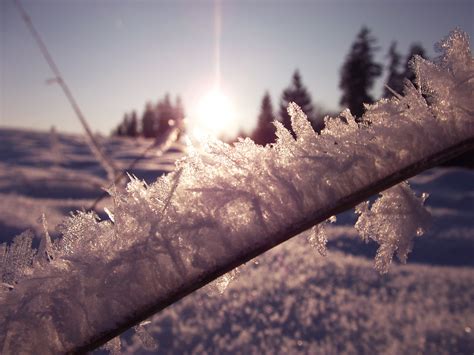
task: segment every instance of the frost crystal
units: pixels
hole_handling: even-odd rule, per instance
[[[155,351],[158,349],[158,345],[154,338],[152,337],[145,327],[145,325],[149,323],[150,322],[144,322],[132,328],[135,330],[135,331],[142,344],[144,349],[148,351]]]
[[[44,353],[67,353],[87,344],[99,334],[108,334],[119,326],[129,325],[130,320],[162,305],[166,305],[178,294],[185,294],[212,277],[245,259],[281,242],[315,223],[315,216],[323,216],[341,206],[347,198],[398,172],[408,166],[474,137],[474,102],[472,98],[474,67],[466,35],[456,30],[441,44],[442,55],[435,63],[414,59],[420,83],[419,90],[407,81],[403,97],[382,100],[368,107],[359,124],[347,110],[335,118],[326,118],[326,127],[319,135],[313,131],[303,112],[293,103],[289,107],[296,138],[277,121],[277,143],[262,147],[248,139],[240,141],[233,146],[217,141],[210,141],[177,163],[176,170],[148,185],[132,177],[125,191],[110,191],[114,202],[108,213],[114,219],[102,221],[93,213],[79,212],[67,219],[60,228],[63,237],[52,244],[54,259],[32,270],[31,233],[21,234],[10,247],[0,246],[2,282],[9,284],[22,280],[13,291],[0,293],[0,350],[2,354],[33,353],[39,349]],[[370,209],[367,204],[359,207],[361,215],[357,226],[364,238],[372,238],[381,244],[376,260],[377,269],[386,271],[394,252],[404,262],[412,246],[412,237],[426,229],[426,214],[407,186],[403,184],[387,191]],[[323,253],[326,236],[317,227],[313,232],[317,248]],[[235,276],[232,272],[214,283],[222,291]],[[51,249],[45,240],[44,250]]]
[[[330,218],[323,222],[312,227],[308,236],[308,241],[312,247],[316,249],[320,255],[325,256],[327,255],[327,249],[326,245],[328,240],[328,234],[327,230],[328,226],[328,223],[332,223],[336,222],[336,216],[331,216]]]
[[[114,355],[119,355],[122,353],[121,350],[121,340],[119,336],[116,337],[112,339],[102,346],[103,349],[109,352],[109,354]]]
[[[16,237],[11,245],[2,244],[0,247],[0,274],[2,278],[2,282],[4,286],[12,288],[14,284],[18,282],[20,278],[31,271],[33,260],[37,250],[32,249],[33,234],[29,229]]]
[[[369,208],[368,202],[361,204],[356,208],[356,212],[360,214],[359,218],[355,226],[362,238],[367,241],[371,239],[375,241],[380,245],[375,258],[375,267],[382,273],[388,272],[393,256],[395,253],[402,263],[406,263],[408,253],[412,250],[414,237],[422,235],[428,226],[430,221],[430,215],[423,205],[427,197],[425,193],[421,198],[417,198],[406,182],[405,182],[388,189],[381,193],[381,197]]]
[[[44,265],[53,260],[54,256],[54,253],[51,238],[48,231],[48,227],[46,217],[43,212],[41,220],[42,220],[43,232],[38,251],[36,258],[37,262],[41,265],[45,266]]]
[[[231,271],[221,276],[206,286],[208,295],[211,296],[215,295],[216,292],[221,295],[223,294],[231,282],[237,278],[240,274],[240,268],[236,268]]]

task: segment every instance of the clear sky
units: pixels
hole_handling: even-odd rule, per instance
[[[140,116],[147,101],[155,102],[166,93],[181,95],[189,120],[193,120],[201,97],[212,88],[215,74],[214,36],[214,1],[68,0],[22,0],[23,4],[46,43],[82,109],[93,130],[107,134],[119,123],[124,113],[136,109]],[[232,102],[241,126],[248,130],[254,125],[264,91],[269,90],[276,110],[282,90],[289,84],[293,71],[298,68],[314,102],[332,110],[339,110],[339,70],[355,36],[363,25],[367,25],[377,39],[380,48],[376,59],[384,61],[390,42],[396,39],[400,53],[405,54],[411,42],[419,42],[434,56],[433,44],[458,26],[471,36],[471,49],[474,32],[474,2],[470,0],[398,0],[230,1],[222,0],[220,51],[222,88]],[[82,128],[58,86],[45,83],[52,75],[21,18],[10,0],[0,0],[1,35],[0,39],[1,81],[0,103],[1,107],[0,125],[48,130],[53,124],[59,131],[80,132]],[[383,81],[381,77],[374,93],[378,95]]]

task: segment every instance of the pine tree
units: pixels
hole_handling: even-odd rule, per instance
[[[158,125],[157,136],[161,136],[163,134],[169,129],[170,125],[175,119],[175,110],[171,102],[169,94],[166,94],[163,100],[158,103],[156,107],[156,114]]]
[[[382,74],[382,66],[374,61],[374,53],[377,49],[375,46],[376,39],[372,37],[368,28],[363,27],[359,33],[341,69],[341,78],[339,86],[343,93],[339,104],[349,108],[352,114],[356,117],[361,117],[364,111],[364,103],[373,103],[373,98],[368,91],[373,87],[376,78]]]
[[[417,55],[423,58],[428,59],[425,50],[420,43],[414,43],[410,46],[409,50],[405,63],[405,67],[403,76],[412,82],[416,85],[415,80],[416,76],[410,65],[410,61],[412,60],[415,55]]]
[[[313,113],[314,109],[311,98],[306,88],[302,83],[301,76],[298,70],[296,70],[293,75],[291,83],[289,87],[284,90],[280,102],[280,111],[279,113],[281,122],[286,128],[292,132],[291,125],[291,120],[287,110],[289,103],[294,102],[298,105],[307,116],[310,121],[313,122]]]
[[[257,126],[252,134],[251,138],[258,144],[264,145],[275,142],[275,126],[272,124],[275,119],[272,104],[270,96],[268,92],[266,92],[262,100],[260,113],[258,119]]]
[[[143,113],[142,122],[143,136],[147,138],[152,138],[156,137],[156,127],[157,129],[156,120],[156,115],[151,103],[147,103],[144,114]]]
[[[129,121],[129,115],[126,113],[125,112],[123,119],[118,126],[116,130],[116,135],[122,137],[127,135],[127,128]]]
[[[145,112],[142,119],[142,128],[143,136],[150,138],[155,138],[164,134],[169,130],[172,125],[178,125],[182,131],[184,124],[183,122],[184,118],[184,108],[181,100],[179,96],[177,97],[175,106],[172,104],[169,93],[154,106],[150,103],[147,104]]]
[[[399,71],[401,56],[397,51],[396,44],[395,40],[391,45],[387,56],[389,59],[388,71],[388,75],[386,81],[386,87],[384,88],[383,97],[388,98],[392,97],[394,95],[392,90],[400,94],[403,92],[403,82],[404,78],[403,74]]]
[[[137,115],[135,111],[133,111],[130,116],[127,127],[127,136],[132,137],[137,137],[138,135],[138,122]]]

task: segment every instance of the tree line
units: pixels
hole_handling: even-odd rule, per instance
[[[356,119],[360,119],[365,110],[364,104],[369,104],[375,101],[370,92],[374,85],[376,79],[383,74],[383,65],[376,62],[374,57],[377,50],[376,40],[371,34],[369,28],[363,27],[358,34],[350,49],[341,68],[339,87],[343,93],[339,103],[344,107],[348,107]],[[290,101],[298,104],[311,122],[314,129],[319,133],[324,126],[324,118],[326,114],[322,109],[314,105],[306,87],[302,83],[301,75],[297,69],[293,75],[290,85],[283,91],[279,104],[278,112],[274,113],[270,95],[267,90],[262,100],[256,128],[250,136],[255,142],[264,145],[276,141],[275,128],[272,122],[278,119],[292,134],[291,121],[286,109]],[[425,51],[421,44],[413,43],[402,63],[403,56],[397,51],[397,43],[393,41],[387,54],[388,60],[386,81],[382,96],[388,98],[395,94],[402,93],[405,78],[414,82],[415,74],[410,65],[410,61],[415,54],[427,59]]]
[[[136,111],[132,111],[131,113],[126,113],[117,128],[112,131],[112,135],[119,136],[135,137],[142,136],[146,138],[155,138],[161,135],[168,130],[171,126],[180,125],[184,118],[184,109],[181,98],[177,96],[173,104],[170,98],[170,94],[166,94],[163,99],[159,100],[156,104],[149,102],[146,105],[141,119],[138,119]]]
[[[364,104],[369,104],[375,101],[370,92],[374,85],[376,80],[384,71],[383,65],[375,61],[374,55],[378,49],[377,42],[367,27],[362,27],[351,47],[340,70],[340,78],[339,87],[342,92],[340,103],[343,107],[348,107],[354,116],[359,119],[365,111]],[[292,134],[291,120],[287,112],[288,103],[294,102],[300,106],[310,121],[315,131],[320,132],[324,126],[324,117],[329,113],[313,103],[312,99],[302,80],[300,72],[295,70],[289,86],[283,90],[279,103],[277,112],[274,111],[270,95],[267,91],[262,98],[260,112],[257,118],[257,124],[253,132],[249,135],[242,132],[240,136],[250,136],[256,143],[264,145],[276,141],[274,121],[279,120]],[[179,95],[173,104],[168,94],[155,105],[147,102],[142,118],[138,119],[136,111],[125,114],[123,120],[113,132],[113,135],[134,137],[141,136],[149,138],[157,137],[167,130],[171,124],[184,120],[184,108]],[[393,41],[387,54],[388,64],[386,68],[387,74],[382,96],[388,98],[397,93],[402,93],[404,77],[414,82],[415,75],[410,65],[411,58],[416,55],[426,58],[425,50],[421,45],[416,43],[412,44],[405,58],[397,51],[397,43]]]

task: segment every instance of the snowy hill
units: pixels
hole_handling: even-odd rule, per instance
[[[40,132],[9,129],[0,129],[0,194],[1,198],[0,209],[0,241],[8,240],[28,227],[38,233],[42,227],[38,219],[44,211],[52,229],[50,233],[55,234],[54,227],[71,211],[88,209],[103,192],[103,188],[108,186],[105,172],[90,151],[83,137],[78,135],[55,134],[54,132]],[[156,158],[155,151],[151,150],[129,173],[134,174],[147,181],[153,181],[159,176],[173,168],[175,160],[182,156],[184,148],[183,144],[175,144],[164,157]],[[152,142],[148,140],[130,140],[122,138],[100,139],[107,154],[115,161],[120,168],[125,170],[136,157],[140,156]],[[103,215],[103,211],[99,205],[98,213]]]
[[[433,225],[426,235],[417,239],[407,265],[395,265],[388,275],[380,276],[373,268],[374,245],[366,245],[356,238],[353,226],[354,216],[352,212],[344,213],[330,230],[329,257],[324,258],[306,246],[305,238],[299,237],[278,247],[241,269],[241,274],[222,295],[208,296],[209,290],[200,290],[152,318],[146,330],[156,339],[158,346],[152,353],[353,353],[473,353],[474,347],[474,171],[461,169],[437,168],[415,177],[410,182],[416,193],[427,192],[431,195],[426,204],[433,216]],[[96,161],[81,136],[8,129],[0,129],[0,241],[8,241],[27,228],[33,229],[38,236],[41,232],[41,214],[45,213],[51,235],[57,235],[55,226],[71,211],[89,208],[107,184],[105,173]],[[184,146],[177,144],[163,157],[157,158],[151,151],[131,173],[150,182],[172,168],[175,160],[183,155]],[[145,150],[151,142],[143,140],[111,139],[102,138],[101,142],[109,156],[123,169]],[[138,341],[139,334],[125,333],[123,340],[126,352],[147,353],[146,344]],[[103,201],[98,209],[101,214],[108,201]]]

